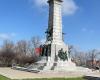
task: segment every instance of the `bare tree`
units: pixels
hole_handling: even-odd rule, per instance
[[[33,60],[32,56],[30,52],[30,45],[29,41],[21,40],[17,42],[15,46],[16,57],[15,60],[17,64],[23,65],[27,63],[32,60]]]
[[[37,36],[34,37],[33,36],[30,42],[31,44],[31,49],[30,49],[33,55],[34,56],[36,57],[34,57],[37,61],[38,57],[39,57],[36,52],[36,48],[40,48],[41,42],[40,38]],[[37,58],[37,59],[36,59],[36,58]]]
[[[0,55],[1,57],[2,64],[5,66],[11,66],[13,62],[15,57],[15,53],[14,52],[9,50],[10,51],[2,51]]]
[[[16,44],[15,48],[15,52],[20,54],[21,55],[29,55],[29,45],[28,41],[22,40],[20,42],[19,40]]]
[[[100,53],[98,50],[94,49],[90,51],[89,51],[87,56],[87,60],[90,60],[91,64],[90,65],[91,68],[95,68],[96,64],[94,64],[97,60]],[[89,65],[89,64],[88,63],[88,65]]]
[[[69,52],[71,56],[73,61],[75,62],[77,66],[86,66],[86,60],[87,56],[86,58],[86,53],[82,51],[81,51],[76,47],[72,45],[70,45],[69,48]]]
[[[13,50],[14,49],[14,45],[12,41],[5,40],[3,45],[2,48],[1,52],[0,53],[0,57],[1,65],[7,66],[11,66],[12,63],[15,57],[15,54]]]
[[[13,50],[14,49],[14,45],[12,41],[9,40],[5,40],[1,49],[2,50],[4,51],[7,50],[5,51],[9,50]]]
[[[19,41],[15,44],[13,44],[13,42],[9,40],[5,40],[3,45],[2,46],[0,50],[0,64],[4,65],[3,64],[5,65],[3,66],[11,66],[11,65],[13,62],[18,64],[21,65],[25,65],[27,63],[34,63],[35,60],[36,62],[38,57],[36,55],[32,55],[34,54],[34,51],[35,49],[40,47],[41,42],[39,37],[33,37],[30,41],[22,40]]]
[[[38,36],[36,37],[32,37],[31,41],[34,49],[40,47],[41,43],[41,41],[39,37]]]

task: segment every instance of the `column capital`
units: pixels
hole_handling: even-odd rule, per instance
[[[63,2],[63,0],[48,0],[48,4],[49,3],[54,1]]]

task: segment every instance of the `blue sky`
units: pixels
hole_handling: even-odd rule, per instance
[[[33,36],[40,36],[42,40],[45,39],[45,31],[48,25],[48,6],[46,2],[46,0],[0,0],[0,44],[2,44],[2,41],[6,39],[10,39],[14,41],[15,42],[23,39],[28,40]],[[64,0],[63,7],[63,28],[63,32],[66,32],[65,39],[66,44],[70,44],[74,45],[78,47],[82,50],[96,49],[100,49],[100,36],[99,38],[100,30],[100,0]]]

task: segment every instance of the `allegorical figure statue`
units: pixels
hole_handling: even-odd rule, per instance
[[[62,48],[60,51],[59,49],[58,56],[59,58],[64,61],[67,60],[68,60],[68,56],[66,51],[64,52]]]

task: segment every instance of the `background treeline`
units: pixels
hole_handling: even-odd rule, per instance
[[[12,66],[13,62],[15,65],[15,63],[20,65],[21,66],[25,65],[26,64],[30,64],[35,62],[36,60],[37,62],[38,57],[35,53],[34,51],[35,49],[36,48],[40,46],[41,42],[39,37],[31,37],[33,38],[29,41],[23,40],[17,41],[19,42],[13,43],[13,42],[9,40],[5,40],[3,44],[0,49],[0,65],[1,67],[8,66],[6,67]]]
[[[29,65],[35,62],[39,59],[39,55],[38,57],[37,53],[35,53],[35,48],[38,48],[42,43],[41,44],[41,40],[37,35],[36,37],[32,37],[29,41],[25,40],[21,40],[15,43],[9,40],[5,40],[3,44],[0,48],[0,66],[2,67],[6,66],[4,67],[8,67],[12,66],[13,63],[17,64],[21,66],[26,65],[26,64]],[[70,47],[69,45],[69,52],[72,58],[72,61],[76,63],[77,66],[82,66],[92,68],[96,68],[94,67],[99,66],[100,68],[100,51],[95,49],[91,50],[86,52],[87,51],[81,51],[76,47],[71,45]]]
[[[86,51],[82,51],[78,48],[74,46],[70,45],[72,46],[69,46],[69,52],[71,55],[73,63],[74,62],[75,62],[77,66],[81,66],[95,69],[98,68],[96,67],[100,68],[100,50],[94,49]]]

